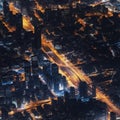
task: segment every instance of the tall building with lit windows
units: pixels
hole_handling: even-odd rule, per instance
[[[75,99],[75,88],[74,87],[70,87],[70,97],[71,99]]]
[[[5,18],[6,18],[9,12],[9,5],[7,1],[5,0],[3,2],[3,11]]]
[[[40,50],[41,48],[41,36],[42,26],[41,25],[39,26],[40,25],[34,27],[34,40],[32,42],[33,51]]]
[[[79,84],[79,92],[80,98],[87,98],[88,96],[88,86],[86,82],[81,81]]]
[[[110,120],[116,120],[116,113],[112,112],[110,114]]]
[[[30,62],[24,62],[24,66],[25,76],[25,78],[28,82],[31,75],[31,67]]]
[[[16,27],[18,31],[20,31],[24,28],[23,27],[22,15],[23,14],[19,13],[15,15],[16,21],[15,20],[16,24]]]
[[[38,72],[38,60],[37,56],[32,56],[31,58],[32,70],[32,74],[37,74]]]

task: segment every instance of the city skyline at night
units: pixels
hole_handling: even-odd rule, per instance
[[[119,9],[120,1],[102,1],[68,0],[63,1],[53,0],[52,1],[30,0],[23,1],[17,0],[4,0],[0,2],[0,52],[1,50],[0,59],[0,113],[0,119],[5,120],[57,120],[119,120],[120,114],[120,86],[119,82],[120,78],[120,61],[119,63],[120,55],[120,14]]]

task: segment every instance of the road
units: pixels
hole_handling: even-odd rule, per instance
[[[84,81],[88,84],[91,84],[92,82],[92,80],[81,70],[76,67],[68,60],[62,55],[59,54],[55,49],[52,43],[48,40],[47,39],[43,34],[42,36],[42,49],[43,51],[47,56],[50,61],[57,64],[59,66],[60,72],[62,75],[66,76],[66,77],[68,81],[69,86],[73,86],[78,87],[80,80],[83,81]],[[109,96],[105,95],[97,86],[96,91],[96,99],[97,99],[107,104],[110,111],[112,111],[120,115],[120,109],[110,100]]]
[[[80,80],[84,81],[88,84],[91,84],[92,82],[92,80],[81,70],[76,67],[68,60],[62,55],[59,54],[54,48],[52,44],[52,42],[48,42],[45,36],[42,36],[42,49],[43,51],[47,56],[50,61],[57,64],[59,67],[60,72],[59,70],[59,72],[67,78],[69,86],[71,86],[78,87]],[[120,109],[115,105],[114,104],[110,99],[109,96],[105,95],[99,88],[96,88],[96,98],[103,102],[107,104],[110,110],[111,111],[112,111],[120,115]],[[23,27],[23,28],[29,30],[33,31],[33,26],[29,24],[32,24],[28,20],[30,19],[27,20],[25,20],[29,22],[25,22],[25,24]],[[15,7],[12,7],[11,11],[14,12],[14,10],[16,15]],[[27,27],[26,26],[32,26],[31,28]],[[24,27],[24,26],[26,27],[24,28]]]
[[[27,104],[24,105],[24,108],[19,108],[13,111],[11,111],[7,114],[12,115],[18,112],[22,112],[26,110],[28,111],[32,111],[30,110],[36,108],[36,107],[41,105],[42,106],[44,107],[45,104],[51,104],[52,103],[52,99],[50,98],[49,98],[45,100],[40,100],[35,102],[31,102]],[[57,100],[57,98],[54,98],[54,100]]]

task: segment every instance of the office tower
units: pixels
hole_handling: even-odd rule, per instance
[[[19,13],[15,15],[16,23],[15,22],[17,30],[19,33],[20,35],[21,33],[22,28],[23,30],[23,26],[22,15],[23,14]]]
[[[65,101],[67,102],[69,99],[69,94],[66,90],[64,93]]]
[[[28,61],[24,62],[24,66],[25,74],[26,78],[27,76],[30,77],[31,73],[31,67],[30,62],[26,62]]]
[[[70,98],[73,99],[75,98],[75,88],[74,87],[70,87]]]
[[[94,85],[92,85],[92,97],[96,97],[96,86]]]
[[[56,64],[52,64],[51,68],[52,70],[52,75],[54,76],[58,75],[58,66]]]
[[[112,112],[110,112],[110,120],[116,120],[116,113]]]
[[[46,75],[52,75],[51,68],[51,64],[49,60],[45,60],[44,62],[43,69],[43,73]]]
[[[37,74],[38,72],[38,60],[37,56],[32,56],[31,58],[32,68],[32,72],[33,74]]]
[[[33,76],[31,76],[28,82],[28,87],[30,90],[30,92],[33,88],[34,90],[34,81]]]
[[[52,82],[54,83],[52,83],[54,87],[52,88],[54,88],[54,92],[59,92],[59,85],[60,81],[59,81],[58,77],[52,77]]]
[[[24,36],[24,32],[21,30],[23,30],[22,19],[22,15],[23,14],[19,13],[15,15],[14,16],[15,22],[14,20],[16,28],[16,33],[15,33],[18,44],[22,45],[23,46],[25,41],[23,40]]]
[[[67,81],[65,76],[62,76],[61,81],[62,86],[63,84],[63,90],[66,90],[67,88]]]
[[[61,75],[59,75],[58,70],[58,66],[56,64],[52,64],[48,61],[46,61],[43,67],[43,72],[47,77],[48,79],[46,81],[49,87],[53,89],[55,90],[53,91],[57,91],[55,92],[59,91],[59,84],[61,81],[60,82]]]
[[[86,82],[81,81],[79,84],[79,90],[80,98],[87,98],[88,96],[88,87]]]
[[[41,34],[42,26],[38,26],[40,25],[36,26],[35,26],[34,39],[32,42],[32,45],[33,51],[40,50],[41,48]]]
[[[39,87],[38,88],[40,87],[40,83],[41,83],[39,79],[39,76],[36,74],[35,73],[32,77],[32,79],[33,87],[35,88]]]
[[[31,73],[31,67],[30,62],[26,62],[28,61],[24,62],[24,66],[25,74],[30,75]]]
[[[46,99],[49,97],[49,91],[48,86],[44,84],[42,87],[43,89],[42,88],[43,92],[43,98]]]
[[[59,87],[60,79],[61,76],[58,72],[58,66],[56,64],[52,64],[51,66],[51,70],[52,80],[54,88],[54,91],[57,92],[59,91]]]
[[[46,77],[45,81],[46,81],[47,84],[52,90],[53,86],[52,74],[51,69],[52,71],[51,66],[52,66],[49,60],[44,60],[43,63],[44,64],[43,67],[43,72]]]
[[[43,58],[44,58],[43,51],[42,50],[38,50],[37,52],[36,50],[36,54],[38,58],[38,63],[42,68],[44,63]]]
[[[9,5],[7,1],[5,0],[3,2],[3,10],[5,18],[7,18],[9,13]]]
[[[94,84],[90,84],[92,85],[87,86],[87,91],[90,91],[86,93],[89,95],[87,95],[89,98],[96,97],[96,86]]]

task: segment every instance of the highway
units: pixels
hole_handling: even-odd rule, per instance
[[[51,62],[56,63],[59,67],[59,71],[62,75],[66,76],[69,86],[73,86],[77,88],[79,84],[80,80],[84,81],[88,84],[91,84],[92,82],[92,80],[81,70],[74,66],[75,65],[70,62],[70,61],[66,59],[64,55],[60,55],[55,49],[52,43],[48,40],[47,39],[43,34],[42,37],[42,49],[44,53],[45,53],[47,57]],[[120,109],[110,100],[109,96],[105,95],[99,88],[96,88],[96,98],[101,101],[107,104],[109,108],[109,110],[114,112],[120,115]],[[23,18],[23,19],[27,20],[22,22],[26,24],[23,24],[23,28],[26,30],[31,30],[32,32],[34,28],[30,22],[29,19],[25,18]],[[15,10],[14,6],[11,11],[15,11]],[[32,106],[36,105],[36,102],[32,105]],[[29,27],[30,26],[32,27]]]
[[[79,82],[80,81],[78,76],[74,74],[74,73],[69,67],[69,63],[70,65],[69,61],[64,58],[64,56],[62,56],[62,57],[57,54],[57,53],[53,48],[52,44],[49,42],[45,41],[45,39],[42,39],[42,47],[43,45],[42,49],[45,54],[46,54],[48,58],[52,63],[56,63],[57,64],[59,68],[59,72],[63,75],[66,76],[69,86],[72,86],[77,87]],[[52,52],[51,50],[52,48]],[[48,45],[50,46],[47,46]]]
[[[32,102],[31,100],[31,102],[27,104],[27,102],[24,106],[24,108],[19,108],[13,111],[11,111],[7,114],[12,115],[18,112],[22,112],[25,111],[25,110],[30,112],[32,108],[33,109],[36,108],[36,107],[41,105],[43,108],[45,104],[51,104],[52,103],[52,99],[50,98],[49,98],[45,100],[39,100],[35,102]],[[54,98],[54,100],[57,100],[57,98]]]
[[[68,81],[69,86],[73,86],[78,87],[80,80],[83,81],[84,81],[88,84],[92,84],[92,80],[81,70],[76,67],[68,60],[62,55],[59,54],[55,49],[51,41],[49,40],[47,40],[46,36],[42,35],[42,49],[43,51],[47,56],[50,61],[57,64],[59,66],[60,72],[62,75],[66,76],[66,77]],[[107,104],[108,107],[110,111],[112,111],[120,115],[120,109],[110,100],[109,96],[105,95],[97,86],[96,91],[96,99],[97,99]]]

